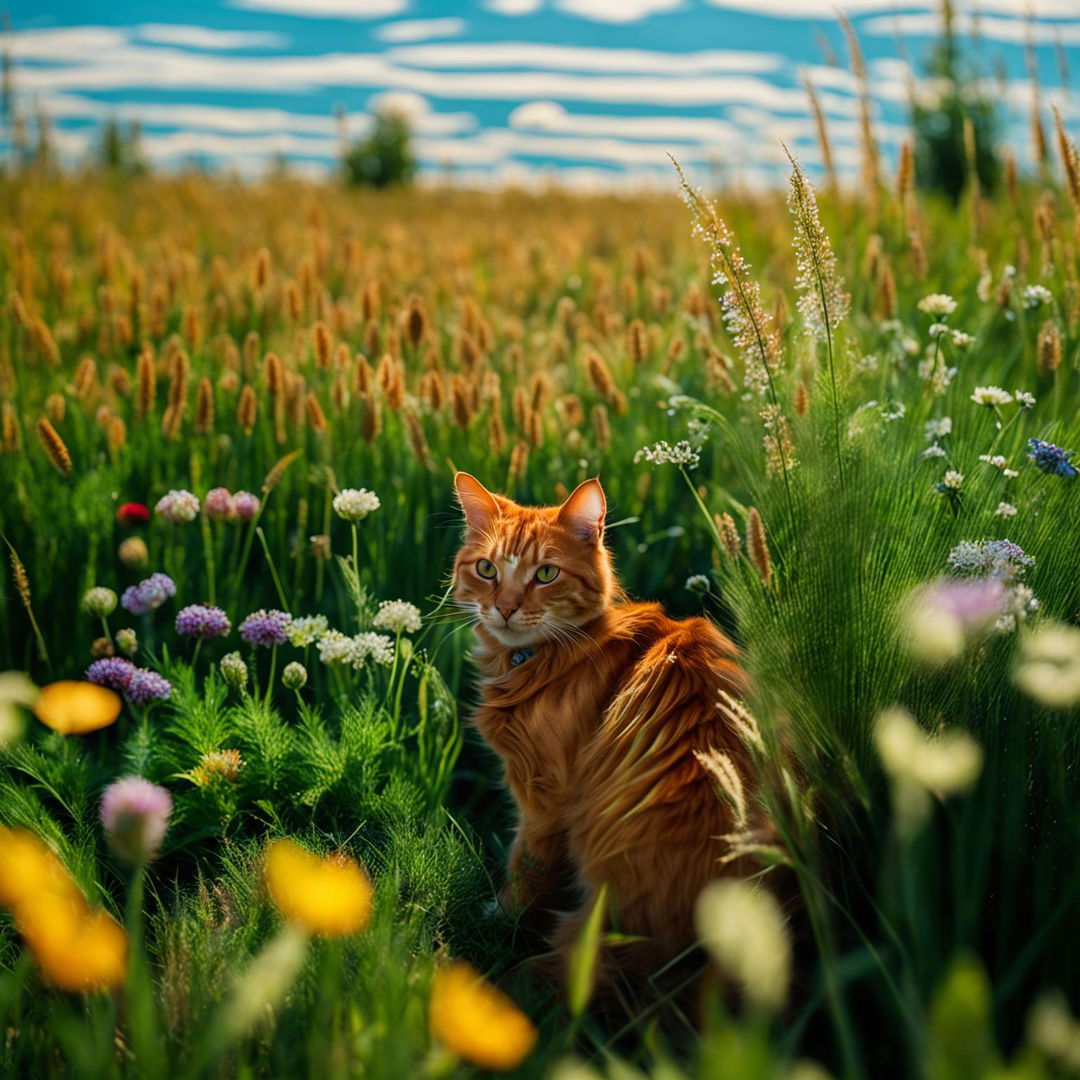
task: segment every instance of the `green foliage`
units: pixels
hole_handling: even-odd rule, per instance
[[[410,132],[407,119],[397,111],[382,108],[372,115],[372,130],[367,136],[347,147],[342,156],[343,173],[346,181],[350,185],[380,188],[409,184],[415,175],[417,164],[410,145]]]
[[[102,126],[97,154],[99,166],[107,173],[119,178],[128,178],[143,175],[149,170],[140,148],[141,129],[137,121],[130,121],[125,130],[115,118],[109,117]]]

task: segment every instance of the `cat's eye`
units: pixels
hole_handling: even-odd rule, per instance
[[[538,582],[542,584],[546,584],[552,582],[559,575],[560,571],[558,567],[550,565],[542,565],[537,569],[535,577]]]
[[[479,559],[476,564],[476,571],[482,578],[489,579],[494,579],[497,575],[497,569],[491,561],[484,559]]]

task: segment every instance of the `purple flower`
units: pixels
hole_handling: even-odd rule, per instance
[[[148,578],[124,591],[120,602],[124,609],[134,614],[145,614],[158,608],[170,597],[175,595],[176,587],[172,579],[163,573],[154,573]]]
[[[251,520],[258,514],[261,504],[259,498],[255,495],[246,491],[238,491],[232,497],[237,520],[241,522],[247,522]]]
[[[928,602],[937,610],[953,618],[968,632],[977,630],[1000,615],[1006,599],[1006,588],[998,577],[971,580],[943,580],[927,597]]]
[[[204,508],[209,517],[214,520],[233,520],[236,516],[236,510],[233,497],[225,487],[218,487],[209,491],[205,497]]]
[[[171,684],[164,678],[155,672],[145,669],[136,669],[130,676],[124,690],[124,695],[129,703],[135,705],[145,705],[154,701],[168,698],[172,690]]]
[[[222,609],[211,605],[189,605],[181,610],[176,617],[176,629],[179,634],[206,639],[224,636],[230,632],[231,626],[229,618]]]
[[[251,644],[265,647],[285,644],[287,640],[287,632],[292,617],[283,611],[261,609],[246,617],[239,627],[240,635]]]
[[[1068,478],[1072,478],[1078,475],[1078,469],[1070,462],[1076,451],[1071,450],[1065,450],[1051,443],[1031,437],[1028,441],[1028,456],[1044,472]]]
[[[133,674],[138,670],[130,660],[120,658],[110,657],[97,660],[89,666],[85,673],[85,678],[90,682],[116,690],[122,690],[126,688]]]
[[[114,782],[105,790],[100,807],[100,817],[111,846],[120,856],[133,863],[143,863],[155,857],[163,841],[173,806],[172,797],[167,790],[139,776],[127,776]]]

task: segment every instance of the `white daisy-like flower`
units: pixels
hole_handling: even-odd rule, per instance
[[[357,667],[361,666],[365,660],[369,658],[378,665],[387,666],[393,663],[395,647],[394,640],[386,635],[373,632],[364,632],[358,634],[352,639],[354,651],[353,665]]]
[[[956,300],[946,294],[934,293],[921,299],[917,306],[920,311],[935,317],[944,317],[950,315],[956,310],[957,304]]]
[[[333,503],[333,510],[341,518],[348,521],[360,521],[370,513],[380,508],[380,498],[373,492],[362,489],[345,489],[335,496]]]
[[[1034,395],[1029,392],[1017,390],[1013,392],[1013,397],[1016,402],[1024,408],[1034,408],[1036,401]]]
[[[1013,401],[1012,395],[998,386],[981,386],[975,388],[971,396],[970,400],[977,404],[990,407],[1006,405]]]
[[[372,624],[375,628],[389,631],[393,633],[414,633],[420,630],[422,623],[420,610],[415,605],[400,599],[387,601],[382,601]]]
[[[945,474],[941,483],[944,488],[949,490],[956,491],[961,488],[964,478],[963,474],[956,470],[948,470]]]
[[[1005,501],[1001,501],[994,512],[994,516],[1005,518],[1010,518],[1017,515],[1018,511],[1014,505]]]
[[[926,422],[924,426],[924,434],[928,440],[949,435],[952,429],[952,422],[950,417],[943,417],[936,419],[932,419]]]

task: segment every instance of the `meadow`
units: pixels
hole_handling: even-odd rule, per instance
[[[907,153],[898,172],[853,192],[812,189],[796,166],[786,193],[695,194],[625,198],[424,189],[371,193],[294,180],[17,174],[0,177],[0,525],[8,566],[0,616],[0,860],[0,1064],[9,1076],[464,1076],[496,1071],[555,1080],[826,1077],[1039,1078],[1080,1074],[1079,898],[1080,490],[1071,451],[1080,447],[1080,160],[1062,131],[1058,154],[988,193],[970,184],[958,207],[917,193]],[[609,541],[626,590],[682,614],[706,611],[739,641],[754,687],[746,702],[722,704],[753,752],[781,844],[733,834],[730,845],[790,881],[784,922],[749,889],[703,902],[699,921],[708,973],[692,1002],[641,995],[621,1015],[589,1006],[590,976],[604,929],[586,934],[565,996],[534,962],[544,943],[492,909],[514,816],[494,759],[467,726],[475,693],[467,622],[445,599],[461,522],[451,492],[458,468],[522,502],[552,503],[597,473],[609,497]],[[743,799],[718,777],[718,798]]]

